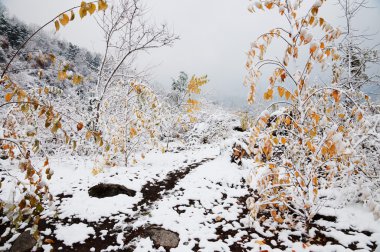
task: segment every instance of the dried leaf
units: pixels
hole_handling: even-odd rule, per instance
[[[54,22],[55,26],[56,32],[58,32],[60,28],[60,25],[58,20],[57,20]]]
[[[82,122],[81,122],[77,124],[77,129],[78,131],[82,130],[84,125],[83,124]]]
[[[107,9],[108,7],[107,3],[105,3],[107,2],[103,0],[99,0],[98,3],[98,11],[103,11]]]
[[[14,94],[15,93],[7,93],[5,96],[5,100],[6,102],[10,102]]]
[[[64,15],[63,13],[59,19],[60,23],[64,26],[68,24],[70,19],[69,20],[69,16],[68,15],[64,13]]]

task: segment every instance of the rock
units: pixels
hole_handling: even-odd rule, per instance
[[[28,252],[32,250],[32,248],[36,245],[37,241],[30,233],[29,231],[24,231],[15,241],[12,246],[10,250],[10,252]]]
[[[150,237],[150,238],[154,243],[155,246],[161,246],[165,248],[165,249],[174,248],[178,247],[179,241],[180,241],[178,233],[155,226],[150,226],[152,227],[148,227],[145,231],[145,235]]]
[[[234,131],[243,132],[245,131],[242,127],[238,126],[237,126],[233,128]]]
[[[136,195],[136,191],[129,189],[124,186],[116,184],[106,184],[102,183],[97,185],[90,188],[89,191],[89,196],[99,198],[112,197],[121,194],[125,194],[131,197],[133,197]]]

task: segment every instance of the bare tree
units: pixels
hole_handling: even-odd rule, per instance
[[[146,12],[141,0],[115,0],[115,2],[109,10],[97,19],[98,24],[103,32],[105,41],[105,47],[101,64],[99,69],[96,90],[96,105],[95,112],[94,129],[98,128],[100,116],[100,112],[103,105],[104,99],[110,87],[121,80],[136,78],[138,75],[133,68],[133,63],[136,57],[139,52],[145,52],[151,49],[172,45],[178,37],[169,31],[166,25],[157,26],[148,23],[145,18]]]
[[[377,74],[368,74],[368,67],[375,64],[379,64],[380,60],[377,48],[379,44],[377,44],[372,47],[366,47],[365,43],[371,40],[371,35],[359,33],[359,32],[354,26],[355,19],[361,10],[370,8],[367,0],[338,0],[338,3],[344,13],[345,25],[345,35],[342,40],[339,48],[344,57],[342,61],[343,67],[346,70],[342,77],[342,86],[349,90],[361,91],[363,87],[371,86],[375,88],[380,86],[380,76]]]

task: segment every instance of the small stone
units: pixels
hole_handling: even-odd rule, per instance
[[[154,243],[157,246],[161,246],[165,248],[174,248],[178,247],[179,241],[180,241],[178,233],[158,227],[154,226],[150,226],[152,227],[148,227],[145,231],[145,234],[150,237],[150,238]]]
[[[31,235],[29,231],[24,231],[15,241],[12,246],[10,250],[10,252],[27,252],[31,251],[34,246],[35,246],[37,242],[35,238]]]

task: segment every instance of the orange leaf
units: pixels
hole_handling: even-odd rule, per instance
[[[84,125],[83,124],[82,122],[81,122],[77,124],[77,129],[78,131],[82,130]]]
[[[335,102],[339,102],[340,98],[340,94],[338,90],[334,90],[331,94],[332,97],[334,98]]]
[[[14,94],[12,93],[7,93],[5,96],[5,100],[6,102],[10,102]]]
[[[46,157],[46,159],[43,166],[45,167],[49,165],[49,161]]]
[[[278,92],[280,97],[284,97],[283,96],[285,92],[285,89],[282,87],[278,87]]]
[[[289,91],[286,91],[285,94],[286,99],[288,100],[290,98],[291,94]]]
[[[291,121],[292,120],[288,117],[285,118],[285,123],[286,125],[290,125]]]
[[[313,185],[316,186],[318,185],[318,179],[319,178],[315,177],[313,179]]]
[[[264,240],[258,240],[254,242],[258,244],[261,245],[265,245],[266,244]]]
[[[48,239],[48,238],[44,240],[44,243],[51,244],[55,243],[54,242],[54,240],[50,239]]]
[[[68,15],[64,13],[65,14],[62,14],[59,18],[60,23],[64,26],[67,25],[70,20],[69,16]]]
[[[284,145],[285,145],[287,141],[286,138],[282,137],[281,139],[281,143]]]
[[[273,90],[271,87],[270,90],[269,88],[265,94],[264,92],[264,99],[267,100],[271,100],[273,97]]]

